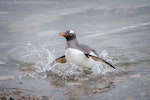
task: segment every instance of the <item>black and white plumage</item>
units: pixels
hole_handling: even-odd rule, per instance
[[[66,48],[65,55],[64,55],[60,57],[55,60],[56,63],[65,63],[67,60],[67,62],[75,64],[81,67],[86,67],[90,68],[94,66],[95,66],[96,62],[99,61],[103,62],[115,69],[115,67],[106,61],[101,58],[99,58],[95,50],[96,49],[94,49],[89,46],[84,44],[80,44],[77,39],[75,32],[72,30],[68,30],[68,31],[61,33],[58,35],[65,37],[66,41]]]

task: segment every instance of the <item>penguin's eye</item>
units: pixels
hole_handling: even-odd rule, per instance
[[[72,34],[74,33],[69,33],[70,36],[74,35]]]

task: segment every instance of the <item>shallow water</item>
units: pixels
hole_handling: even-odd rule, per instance
[[[57,100],[100,100],[150,100],[150,66],[149,68],[150,61],[150,33],[150,14],[148,13],[150,10],[150,4],[149,0],[135,1],[137,0],[122,2],[118,0],[110,3],[110,0],[104,1],[95,0],[91,2],[90,0],[86,2],[84,1],[79,1],[75,4],[74,1],[49,1],[51,0],[43,1],[18,1],[11,1],[1,0],[0,3],[0,77],[0,97],[6,93],[8,93],[11,98],[18,98],[18,90],[20,95],[26,97],[35,95],[40,97],[44,96],[47,98]],[[59,64],[52,66],[54,59],[64,54],[65,48],[65,40],[57,34],[70,29],[74,30],[77,34],[78,40],[83,43],[91,45],[97,50],[98,54],[116,67],[116,70],[114,70],[104,64],[100,63],[89,70],[84,70],[78,66],[66,64]]]

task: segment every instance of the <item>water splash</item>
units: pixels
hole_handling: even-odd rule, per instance
[[[20,69],[22,72],[23,73],[19,76],[22,78],[23,77],[27,77],[38,78],[36,77],[42,78],[46,78],[46,72],[48,65],[52,63],[53,62],[55,58],[54,53],[55,50],[50,51],[46,46],[47,45],[41,44],[35,44],[30,41],[28,41],[27,45],[25,47],[21,46],[13,49],[13,50],[10,51],[8,56],[9,60],[13,62],[17,65],[18,65]]]
[[[107,65],[101,62],[97,62],[96,66],[92,67],[93,74],[96,75],[100,74],[104,75],[110,72],[113,72],[117,69],[114,69]],[[99,57],[110,63],[113,63],[113,65],[116,61],[113,60],[113,57],[110,57],[107,51],[105,50],[103,51],[99,54]]]
[[[48,76],[50,76],[55,75],[61,77],[66,80],[75,80],[83,78],[85,79],[90,76],[94,77],[93,76],[101,75],[105,75],[110,72],[114,72],[116,70],[107,65],[101,62],[97,62],[97,64],[91,68],[86,68],[82,69],[81,67],[74,64],[69,64],[67,63],[63,64],[59,64],[57,63],[52,66],[49,66],[48,73],[47,72]],[[108,59],[107,61],[109,60],[110,63],[114,62],[113,61],[112,59],[108,54],[106,50],[104,51],[100,54],[102,58]]]
[[[69,63],[61,64],[57,63],[52,66],[50,66],[48,70],[46,71],[48,71],[47,75],[50,76],[54,75],[63,78],[61,79],[70,80],[75,80],[79,79],[79,76],[80,78],[83,74],[83,69],[82,68],[77,66],[73,64],[67,64]]]
[[[42,44],[37,44],[33,43],[30,41],[28,41],[26,46],[24,47],[18,47],[14,49],[9,52],[9,59],[17,65],[18,65],[21,71],[21,73],[20,77],[22,78],[26,77],[37,78],[41,78],[43,79],[47,77],[56,76],[60,77],[65,80],[76,80],[82,78],[84,78],[91,75],[93,76],[100,75],[104,75],[110,72],[114,72],[114,69],[101,62],[97,62],[96,66],[91,67],[93,68],[87,69],[83,69],[79,66],[72,64],[64,63],[66,64],[59,64],[57,63],[53,65],[51,64],[53,63],[55,59],[55,55],[54,54],[55,50],[50,51],[46,45]],[[100,55],[103,59],[107,59],[108,62],[113,63],[114,63],[114,60],[112,60],[113,58],[109,56],[108,52],[105,49]]]

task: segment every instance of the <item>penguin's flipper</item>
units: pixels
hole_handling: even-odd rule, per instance
[[[56,59],[55,58],[55,63],[65,63],[66,61],[65,55],[64,55],[60,57]]]
[[[89,58],[89,57],[96,61],[100,61],[105,63],[111,67],[115,69],[116,69],[114,66],[105,60],[101,58],[88,54],[85,54],[85,56]]]

